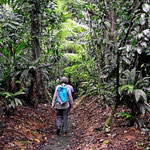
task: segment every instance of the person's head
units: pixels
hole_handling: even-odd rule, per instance
[[[62,84],[63,83],[67,84],[68,82],[68,78],[64,77],[63,77],[61,78],[60,79],[60,83]]]

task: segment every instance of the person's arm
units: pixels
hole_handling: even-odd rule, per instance
[[[70,101],[71,107],[73,107],[73,99],[72,95],[71,90],[68,89],[69,103]]]
[[[73,86],[70,87],[72,87],[71,91],[73,99],[74,99],[74,94],[75,96]]]
[[[74,93],[74,90],[72,85],[71,88],[71,92]]]
[[[58,87],[56,87],[55,90],[54,95],[52,101],[52,107],[54,107],[56,102],[57,95],[57,91]]]

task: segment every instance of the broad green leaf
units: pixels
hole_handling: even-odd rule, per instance
[[[18,99],[16,98],[13,100],[15,101],[15,105],[18,106]]]
[[[142,5],[143,12],[144,10],[146,13],[150,12],[150,5],[146,3]]]
[[[5,95],[6,95],[6,98],[11,97],[12,97],[12,94],[8,92],[5,92],[0,94]]]
[[[15,81],[15,83],[17,83],[21,84],[21,81]]]
[[[22,91],[24,90],[22,89],[20,90],[13,95],[15,96],[23,94],[26,94]]]
[[[22,103],[20,99],[16,98],[14,99],[15,101],[16,106],[20,105],[18,104],[22,105]]]
[[[143,97],[144,101],[147,101],[147,99],[146,95],[144,91],[140,89],[136,89],[135,91],[134,89],[135,94],[135,98],[137,102],[139,101],[140,97]]]
[[[123,91],[128,88],[130,93],[131,91],[132,93],[134,86],[132,85],[125,85],[121,87],[121,91]]]
[[[146,102],[144,100],[144,105],[147,111],[148,110],[150,113],[150,105]]]
[[[150,91],[150,87],[145,90]]]
[[[9,23],[5,23],[4,26],[5,27],[9,26],[10,27],[15,30],[17,29],[16,26],[13,25]]]
[[[134,86],[132,85],[129,86],[129,91],[130,93],[133,92]]]
[[[146,22],[145,14],[143,14],[145,13],[141,14],[140,23],[142,25],[144,25]]]
[[[143,33],[139,33],[137,36],[137,39],[140,39],[144,37]]]
[[[132,63],[128,60],[130,59],[127,59],[124,55],[123,59],[126,63],[130,65]]]
[[[136,42],[136,39],[134,39],[131,41],[131,45],[133,45],[134,46]]]
[[[14,110],[16,106],[14,102],[15,101],[11,101],[11,105],[10,103],[9,106],[14,108]]]
[[[23,104],[21,100],[18,100],[18,105],[19,103],[22,107]]]
[[[132,50],[132,49],[131,45],[127,45],[126,48],[127,53],[128,52]]]
[[[131,71],[131,72],[130,76],[131,80],[130,84],[134,85],[136,72],[136,67],[134,67]]]
[[[20,43],[22,44],[18,44],[20,45],[18,46],[16,51],[16,55],[20,52],[25,44],[24,43]]]
[[[147,48],[147,43],[145,42],[141,42],[140,44],[143,48]]]
[[[136,49],[139,54],[143,53],[141,52],[143,51],[141,47],[137,47]]]
[[[11,21],[11,23],[15,25],[22,26],[22,24],[18,22],[14,21]]]
[[[131,118],[133,118],[133,116],[127,113],[121,112],[117,114],[120,115],[124,117],[126,117],[126,119]]]
[[[34,66],[29,66],[29,70],[30,69],[36,70],[36,67]],[[35,64],[35,63],[34,62],[34,64]]]
[[[107,21],[104,22],[110,29],[111,25],[108,21]]]
[[[145,109],[144,105],[140,105],[140,110],[143,115],[145,115]]]
[[[2,6],[4,4],[4,0],[0,0]]]
[[[126,49],[126,47],[120,47],[118,50],[120,51]]]
[[[150,37],[150,29],[146,29],[143,31],[144,35],[146,35],[149,39]],[[142,33],[141,32],[141,34],[142,34]]]

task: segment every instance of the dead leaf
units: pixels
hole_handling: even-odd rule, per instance
[[[38,142],[39,143],[41,142],[37,139],[34,139],[34,141]]]
[[[107,140],[103,141],[103,144],[108,144],[109,142],[110,141]]]

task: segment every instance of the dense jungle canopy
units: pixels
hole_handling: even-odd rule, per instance
[[[145,122],[140,116],[146,116],[150,111],[149,99],[150,97],[150,10],[150,0],[58,0],[0,0],[0,89],[0,113],[9,116],[20,106],[27,104],[35,106],[40,103],[51,102],[55,87],[59,82],[59,78],[63,76],[68,77],[70,84],[74,87],[75,91],[74,99],[81,97],[81,96],[88,97],[92,96],[96,102],[112,108],[111,112],[105,123],[105,127],[108,128],[118,108],[125,106],[129,109],[129,112],[120,112],[119,116],[124,116],[128,121],[128,126],[132,126],[136,124],[140,127],[145,126]]]

